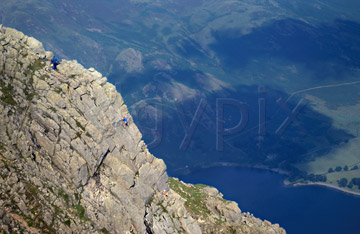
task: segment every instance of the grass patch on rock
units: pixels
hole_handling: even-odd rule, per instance
[[[84,131],[85,131],[85,127],[77,120],[75,118],[75,120],[77,127],[78,127]]]
[[[58,192],[58,195],[62,197],[65,201],[68,206],[69,203],[69,198],[68,193],[67,195],[61,187]]]
[[[172,189],[176,192],[183,198],[186,200],[185,205],[185,206],[189,212],[206,217],[211,214],[210,213],[210,212],[206,205],[206,198],[209,196],[201,190],[205,187],[207,186],[202,184],[194,185],[187,185],[174,178],[169,178],[168,182],[171,189]]]
[[[43,75],[39,77],[39,79],[44,81],[49,78],[51,78],[47,75]]]
[[[38,60],[35,60],[33,64],[32,64],[28,67],[31,72],[34,73],[36,72],[34,71],[37,71],[43,68],[45,65],[44,61],[40,59],[36,59]]]
[[[80,220],[84,221],[88,221],[89,220],[85,215],[85,208],[83,206],[79,205],[75,205],[74,207],[73,205],[73,208],[75,212],[75,213],[80,219]]]
[[[6,145],[4,143],[0,142],[0,152],[4,152],[6,149]]]
[[[48,109],[55,113],[57,112],[57,109],[51,106],[52,107],[48,107]]]
[[[1,95],[0,100],[7,104],[14,106],[18,105],[17,104],[13,97],[14,93],[14,89],[12,85],[11,84],[7,84],[7,86],[3,80],[0,80],[0,88],[2,93],[2,97]]]
[[[105,234],[110,234],[110,233],[106,228],[102,228],[100,231]]]
[[[68,218],[68,220],[64,221],[64,224],[68,226],[69,228],[71,224],[71,222]]]
[[[62,89],[58,87],[57,86],[54,90],[55,92],[59,94],[62,93]]]

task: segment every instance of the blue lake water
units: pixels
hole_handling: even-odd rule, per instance
[[[317,186],[303,186],[295,187],[283,185],[283,176],[266,170],[235,167],[214,167],[212,168],[201,169],[186,175],[180,176],[181,180],[191,183],[201,183],[217,187],[224,194],[224,198],[236,201],[243,212],[249,212],[262,219],[266,219],[274,223],[279,223],[290,234],[352,234],[360,234],[360,196],[351,195],[334,189]]]

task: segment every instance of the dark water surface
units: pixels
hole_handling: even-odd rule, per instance
[[[334,189],[317,186],[305,186],[293,187],[283,185],[283,176],[266,170],[235,167],[214,167],[212,168],[201,169],[184,176],[179,176],[182,181],[193,183],[201,183],[217,187],[224,195],[225,199],[233,200],[239,203],[239,206],[243,212],[249,212],[262,219],[266,219],[274,223],[278,223],[287,230],[288,234],[323,234],[360,234],[360,196],[350,195]]]

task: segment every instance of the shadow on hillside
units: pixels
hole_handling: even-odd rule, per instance
[[[293,19],[281,19],[255,29],[249,34],[244,35],[238,30],[232,30],[214,31],[213,35],[216,41],[211,47],[218,55],[226,67],[233,69],[236,67],[243,67],[253,59],[258,58],[269,58],[278,57],[295,62],[299,62],[305,64],[309,68],[316,71],[321,71],[322,74],[332,72],[332,75],[339,75],[344,67],[360,67],[360,24],[351,21],[337,20],[330,24],[324,24],[317,26],[313,26],[302,21]]]
[[[143,109],[138,115],[134,115],[135,120],[147,143],[153,142],[155,136],[161,136],[160,141],[154,147],[150,147],[151,152],[164,159],[172,174],[176,176],[176,169],[188,166],[193,167],[207,165],[216,162],[225,162],[248,165],[265,165],[276,168],[291,169],[293,164],[308,161],[327,152],[340,144],[345,143],[354,136],[333,127],[331,119],[315,111],[307,104],[297,115],[298,122],[291,122],[290,126],[280,135],[275,132],[288,116],[276,101],[280,98],[286,99],[288,95],[280,91],[268,89],[265,93],[259,93],[257,86],[242,86],[234,87],[236,91],[231,91],[206,94],[207,107],[201,117],[190,143],[185,151],[179,148],[185,134],[175,103],[161,101],[157,104],[151,103],[149,110]],[[225,143],[225,150],[221,152],[216,150],[216,98],[230,98],[246,104],[248,116],[248,122],[245,128],[237,134],[224,137]],[[236,125],[242,117],[238,109],[231,106],[225,106],[224,112],[225,128],[230,128]],[[198,107],[201,98],[197,97],[181,103],[188,124],[190,124]],[[259,98],[266,99],[266,132],[264,136],[259,137],[258,131],[259,115]],[[154,120],[151,115],[160,105],[163,113],[161,121],[161,132],[156,133]],[[294,109],[299,100],[295,100],[286,104],[290,110]],[[317,154],[306,154],[315,149],[320,149]],[[154,96],[162,96],[161,90],[152,94]]]

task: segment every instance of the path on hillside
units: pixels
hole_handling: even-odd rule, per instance
[[[288,101],[295,95],[299,93],[301,93],[313,90],[325,88],[329,88],[343,86],[356,84],[360,84],[360,81],[353,81],[355,82],[350,82],[338,84],[330,85],[326,85],[318,86],[314,87],[301,90],[296,91],[290,94],[290,95],[287,100]]]

